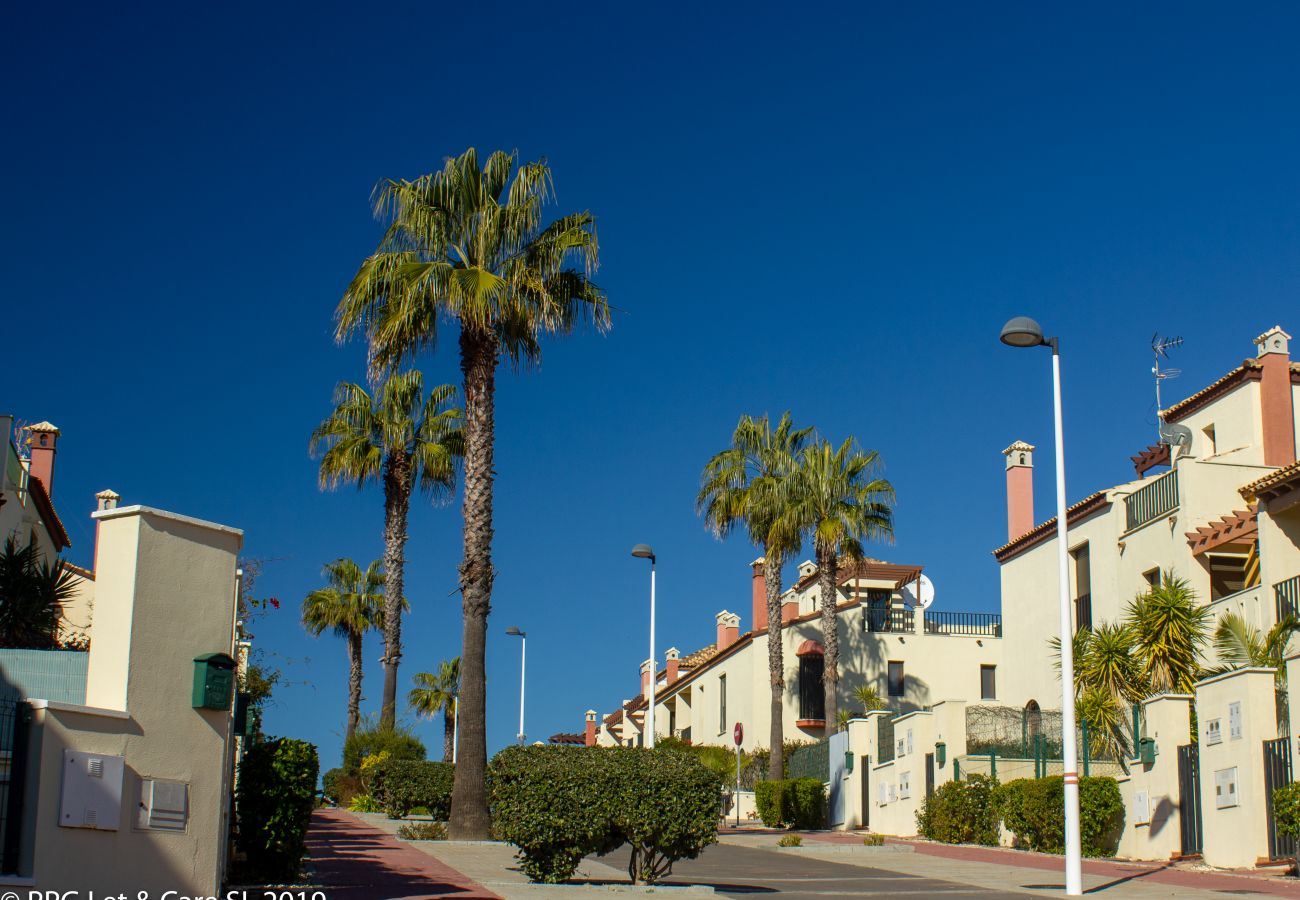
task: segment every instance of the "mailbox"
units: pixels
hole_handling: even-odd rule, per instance
[[[937,742],[935,746],[936,752],[936,761],[939,768],[944,768],[946,761],[946,742]]]
[[[228,655],[223,653],[209,653],[194,658],[194,670],[192,692],[192,708],[217,710],[230,710],[235,683],[235,660]]]
[[[844,755],[845,761],[845,771],[851,774],[854,770],[854,756],[852,751],[846,751]]]
[[[1141,738],[1139,742],[1139,759],[1142,764],[1149,766],[1155,764],[1156,749],[1155,740],[1151,738]]]

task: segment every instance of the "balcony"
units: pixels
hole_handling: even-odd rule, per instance
[[[866,631],[880,633],[911,633],[915,631],[915,615],[913,610],[900,606],[891,608],[869,607],[864,614]]]
[[[1178,483],[1178,471],[1173,470],[1158,477],[1126,498],[1126,531],[1132,531],[1178,508],[1179,504]]]
[[[1300,617],[1300,574],[1293,577],[1274,584],[1274,590],[1277,622],[1289,615]]]
[[[935,635],[959,635],[1001,638],[1001,614],[993,613],[967,612],[944,612],[924,612],[924,633]]]

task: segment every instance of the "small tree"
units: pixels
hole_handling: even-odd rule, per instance
[[[408,701],[418,716],[432,717],[440,711],[443,716],[444,741],[443,762],[453,762],[456,707],[460,686],[460,658],[456,657],[442,662],[436,675],[426,672],[417,673],[414,678],[415,687],[408,694]]]
[[[61,560],[41,561],[39,548],[33,536],[21,550],[12,534],[0,550],[0,645],[8,648],[51,649],[57,646],[57,633],[64,603],[76,593],[76,577]]]

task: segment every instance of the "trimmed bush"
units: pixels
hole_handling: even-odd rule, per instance
[[[412,734],[398,729],[384,730],[376,729],[370,730],[359,730],[344,743],[342,768],[348,775],[358,775],[364,758],[387,752],[390,759],[407,759],[424,760],[427,752],[422,742]]]
[[[1064,782],[1061,775],[1037,779],[1018,779],[997,788],[996,803],[1003,825],[1015,835],[1017,845],[1036,851],[1059,854],[1064,852]],[[1123,803],[1117,782],[1110,777],[1088,777],[1079,779],[1081,846],[1083,855],[1091,857],[1106,857],[1115,855],[1124,812]]]
[[[998,820],[993,797],[996,782],[982,775],[971,775],[966,781],[952,781],[942,784],[924,802],[917,814],[918,833],[929,839],[946,843],[970,843],[994,846],[999,842]]]
[[[259,883],[293,883],[297,878],[305,851],[305,835],[314,806],[319,764],[316,746],[303,741],[282,738],[271,741],[251,744],[240,763],[237,802],[240,849],[245,853],[247,869],[243,876]]]
[[[424,807],[433,819],[445,822],[449,817],[454,774],[454,764],[419,760],[397,760],[390,758],[375,766],[370,778],[372,792],[390,818],[404,818],[417,807]]]
[[[787,825],[810,830],[823,828],[825,824],[826,793],[824,784],[815,778],[801,778],[770,782],[760,782],[755,785],[756,804],[759,815],[764,824],[769,827]]]
[[[785,823],[785,817],[783,803],[785,794],[784,789],[785,781],[760,781],[755,784],[755,800],[758,814],[764,825],[768,827],[779,827]]]
[[[509,747],[492,759],[487,772],[489,801],[497,834],[518,848],[523,871],[533,881],[558,884],[571,876],[584,856],[593,853],[603,855],[627,843],[633,848],[628,872],[634,883],[654,883],[670,873],[674,861],[696,857],[704,847],[716,841],[722,784],[720,776],[689,754],[628,748]]]

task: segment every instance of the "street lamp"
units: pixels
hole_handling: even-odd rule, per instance
[[[644,745],[652,750],[655,744],[655,703],[657,671],[655,641],[655,579],[656,557],[652,548],[646,544],[636,544],[631,551],[632,557],[649,559],[651,566],[650,589],[650,630],[649,647],[650,673],[646,739]]]
[[[1059,339],[1055,337],[1045,338],[1037,321],[1027,317],[1016,317],[1006,322],[999,338],[1006,345],[1019,348],[1046,346],[1052,350],[1053,376],[1057,514],[1058,573],[1061,631],[1060,641],[1061,663],[1066,867],[1066,894],[1082,895],[1078,771],[1075,737],[1074,673],[1072,630],[1067,562],[1067,522],[1059,348]]]
[[[506,635],[517,636],[521,637],[521,675],[519,732],[517,737],[522,745],[526,739],[525,728],[525,676],[526,654],[526,633],[517,627],[511,626],[506,629]]]

